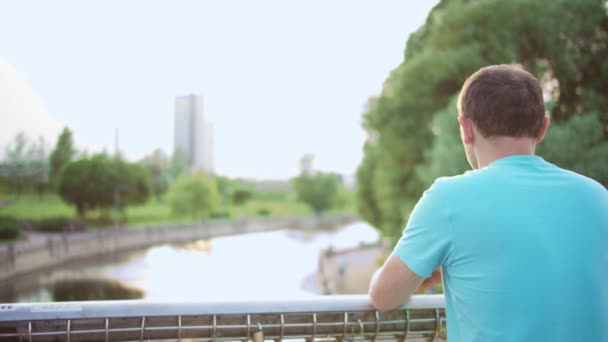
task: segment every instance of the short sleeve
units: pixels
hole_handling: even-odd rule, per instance
[[[447,201],[443,200],[446,190],[436,181],[423,195],[412,212],[402,236],[395,247],[394,252],[411,270],[420,276],[426,278],[430,276],[434,270],[441,266],[445,266],[451,253],[453,241],[452,231],[449,220],[449,210]]]

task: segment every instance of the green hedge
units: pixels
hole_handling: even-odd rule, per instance
[[[19,224],[15,218],[10,216],[0,216],[0,240],[10,240],[15,239],[19,236],[20,230]]]
[[[70,224],[70,219],[63,217],[50,217],[52,218],[47,218],[39,220],[35,225],[36,230],[43,232],[64,232]]]
[[[231,217],[231,213],[228,211],[214,211],[216,212],[212,212],[209,216],[209,218],[214,219],[230,218]]]
[[[257,210],[257,215],[260,216],[270,216],[271,214],[271,210],[264,208]]]

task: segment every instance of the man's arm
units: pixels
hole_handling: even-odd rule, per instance
[[[385,263],[374,275],[370,284],[369,295],[372,304],[378,311],[388,311],[406,303],[406,301],[412,293],[416,290],[424,279],[411,270],[395,253],[391,253]]]

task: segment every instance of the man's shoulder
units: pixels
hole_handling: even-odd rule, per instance
[[[463,173],[459,175],[451,176],[446,176],[437,178],[431,186],[430,189],[441,191],[443,192],[456,191],[464,187],[468,187],[489,181],[488,177],[485,177],[483,173],[478,170],[471,170]]]
[[[604,192],[608,191],[605,186],[593,179],[584,175],[578,173],[574,171],[557,167],[570,181],[578,185],[586,187],[589,189],[591,189]]]

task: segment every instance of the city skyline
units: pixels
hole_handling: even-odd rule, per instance
[[[205,96],[205,107],[215,127],[215,168],[218,173],[233,177],[288,178],[298,174],[300,155],[314,153],[317,169],[353,174],[361,159],[365,133],[361,127],[361,119],[367,99],[378,94],[389,72],[401,62],[407,36],[420,26],[435,1],[422,4],[406,4],[396,1],[375,4],[311,2],[288,4],[273,1],[222,3],[179,1],[169,5],[135,1],[127,3],[109,2],[84,4],[76,1],[63,1],[35,4],[39,10],[32,12],[30,1],[10,4],[0,15],[0,68],[14,68],[31,87],[34,95],[22,99],[23,103],[41,102],[45,119],[35,118],[38,131],[51,132],[65,125],[73,129],[76,144],[90,151],[113,150],[114,131],[119,128],[121,149],[129,160],[138,160],[158,148],[172,152],[173,99],[180,94],[196,93]],[[12,117],[13,109],[22,105],[13,103],[0,109],[3,122],[12,122],[0,130],[3,144],[26,124]],[[2,81],[9,89],[14,77]]]

